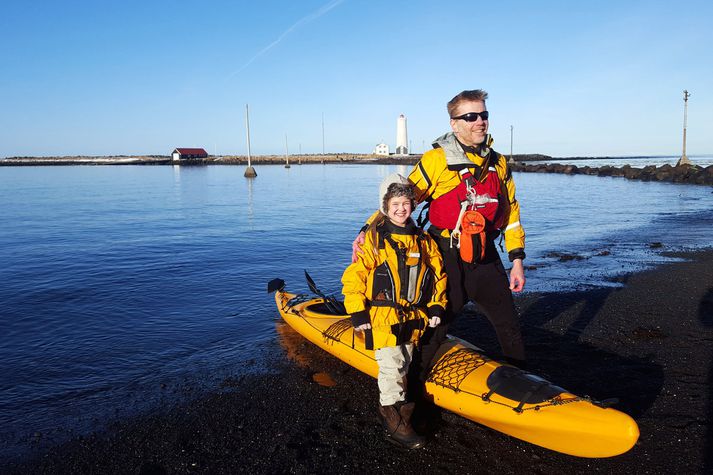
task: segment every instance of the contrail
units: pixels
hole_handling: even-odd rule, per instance
[[[283,40],[286,36],[299,27],[322,16],[340,4],[344,2],[344,0],[332,0],[312,13],[300,19],[286,30],[275,40],[257,53],[239,69],[230,74],[231,77],[245,69],[258,58],[263,55]]]

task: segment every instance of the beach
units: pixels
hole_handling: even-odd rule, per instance
[[[664,264],[654,269],[618,277],[623,286],[562,293],[527,293],[516,298],[529,358],[529,370],[575,393],[599,399],[619,398],[616,408],[631,415],[638,422],[642,436],[631,451],[609,459],[582,459],[554,452],[511,438],[445,411],[433,410],[421,426],[430,439],[425,449],[413,451],[400,450],[384,440],[375,415],[376,382],[325,353],[275,319],[282,349],[269,357],[267,372],[225,379],[221,385],[198,398],[126,420],[114,421],[107,429],[49,449],[35,450],[30,458],[7,467],[9,473],[347,473],[374,471],[382,473],[557,473],[585,471],[600,473],[710,473],[713,468],[713,395],[710,388],[713,377],[713,249],[677,255],[685,260]],[[499,349],[492,330],[475,308],[470,308],[451,329],[451,333],[479,345],[491,356],[498,359]],[[186,381],[188,393],[194,382]]]

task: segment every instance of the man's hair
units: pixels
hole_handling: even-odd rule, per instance
[[[397,183],[393,183],[388,186],[387,192],[384,195],[382,201],[382,210],[388,210],[388,203],[390,199],[397,197],[406,197],[411,201],[412,211],[415,209],[415,193],[413,185],[407,184]]]
[[[485,102],[488,96],[486,91],[479,89],[474,90],[466,90],[461,92],[450,100],[447,105],[448,116],[452,118],[455,110],[461,102],[466,101],[480,101]]]

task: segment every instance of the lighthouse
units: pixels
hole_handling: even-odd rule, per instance
[[[407,129],[406,118],[402,113],[397,120],[397,131],[396,144],[395,155],[408,155],[408,146]]]

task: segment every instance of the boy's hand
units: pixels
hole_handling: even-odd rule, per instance
[[[429,319],[429,324],[428,322],[429,327],[434,328],[440,324],[442,322],[441,321],[440,317],[434,316]]]
[[[368,329],[370,329],[372,328],[370,323],[366,323],[358,326],[353,329],[358,332],[362,332]]]
[[[352,263],[356,262],[358,258],[358,254],[362,254],[363,252],[361,247],[365,241],[365,234],[362,230],[356,237],[352,244]]]

